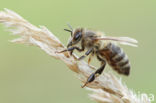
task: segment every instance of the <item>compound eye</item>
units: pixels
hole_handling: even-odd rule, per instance
[[[82,32],[78,32],[75,36],[74,38],[75,40],[79,40],[80,39],[82,34],[80,33]]]

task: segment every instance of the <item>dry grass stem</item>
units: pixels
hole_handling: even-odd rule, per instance
[[[90,68],[86,62],[82,61],[76,61],[76,56],[70,56],[68,52],[58,54],[56,51],[60,51],[65,49],[64,45],[58,40],[58,38],[45,27],[43,26],[37,27],[33,25],[11,10],[5,9],[6,10],[0,12],[0,23],[4,24],[8,29],[10,31],[15,35],[19,35],[20,37],[14,40],[12,40],[12,42],[26,44],[37,46],[51,56],[61,60],[74,72],[75,72],[80,80],[84,83],[88,77],[93,71],[94,70]],[[125,84],[124,85],[120,79],[119,79],[114,75],[110,73],[103,73],[103,75],[99,76],[95,81],[89,84],[88,84],[86,88],[91,91],[93,91],[93,94],[90,94],[90,97],[95,100],[99,103],[150,103],[149,99],[147,98],[141,98],[137,96],[136,95],[133,91],[127,88]]]

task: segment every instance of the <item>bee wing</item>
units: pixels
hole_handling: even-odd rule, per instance
[[[132,38],[128,37],[113,37],[109,36],[106,36],[102,37],[98,38],[98,37],[94,39],[99,40],[106,40],[115,41],[121,44],[126,45],[137,47],[137,45],[138,41]]]

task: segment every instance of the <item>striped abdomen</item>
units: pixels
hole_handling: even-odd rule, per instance
[[[109,65],[115,70],[119,73],[121,74],[128,75],[129,75],[130,69],[130,64],[127,56],[123,51],[121,48],[116,45],[112,43],[109,43],[105,49],[100,51],[100,55],[105,58]]]

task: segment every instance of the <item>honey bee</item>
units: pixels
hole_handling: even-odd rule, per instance
[[[104,33],[99,32],[90,30],[83,28],[77,28],[73,30],[71,26],[69,25],[68,25],[70,29],[63,29],[71,33],[71,37],[69,40],[67,47],[67,49],[59,52],[60,53],[64,52],[69,51],[72,56],[73,51],[76,50],[80,52],[87,50],[85,53],[85,54],[78,58],[78,60],[82,60],[83,59],[87,56],[90,55],[89,59],[88,60],[88,64],[90,63],[91,59],[92,56],[96,56],[97,58],[101,63],[101,67],[99,68],[89,76],[86,82],[82,87],[82,88],[86,86],[89,83],[93,82],[97,76],[99,76],[103,71],[106,65],[106,62],[110,66],[116,71],[120,74],[126,75],[128,76],[130,72],[130,63],[128,57],[123,50],[123,49],[118,46],[117,43],[137,47],[136,42],[137,44],[137,40],[127,37],[117,37],[105,36]]]

